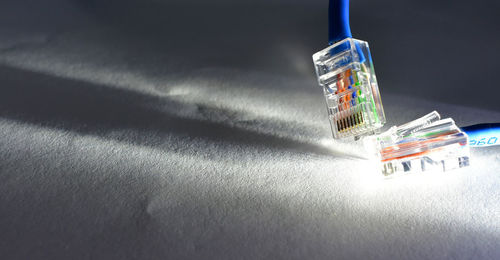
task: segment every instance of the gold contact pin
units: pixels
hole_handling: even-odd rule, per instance
[[[358,127],[364,123],[363,113],[361,111],[337,120],[336,122],[337,130],[338,132],[342,132]]]

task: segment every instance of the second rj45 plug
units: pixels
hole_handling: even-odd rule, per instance
[[[454,120],[450,118],[442,119],[438,112],[434,111],[425,116],[400,126],[394,126],[382,134],[370,136],[363,139],[366,150],[380,162],[380,170],[384,176],[390,177],[408,173],[415,173],[427,171],[447,171],[464,167],[469,166],[470,152],[467,134],[455,124]]]

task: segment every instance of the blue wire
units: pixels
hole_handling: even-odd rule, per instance
[[[461,128],[469,137],[469,145],[472,147],[480,147],[500,145],[500,123],[492,123],[488,124],[480,124],[463,127]]]
[[[347,38],[352,38],[350,27],[349,18],[349,0],[329,0],[329,44],[332,45]],[[348,42],[345,42],[338,47],[330,50],[330,54],[333,56],[339,52],[352,48]],[[362,63],[366,61],[365,55],[363,53],[360,47],[358,42],[355,42],[356,53],[357,53],[359,58],[359,62]]]
[[[349,21],[349,0],[329,0],[329,44],[331,45],[346,38],[352,38]]]

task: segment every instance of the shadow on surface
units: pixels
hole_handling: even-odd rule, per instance
[[[239,144],[254,146],[262,146],[285,150],[323,155],[344,155],[340,152],[333,151],[322,146],[295,140],[291,138],[281,137],[231,126],[220,122],[213,122],[202,120],[185,118],[175,115],[182,109],[197,109],[192,113],[202,113],[208,109],[215,109],[199,105],[187,105],[171,100],[167,97],[157,97],[136,92],[51,76],[24,70],[0,66],[0,77],[4,86],[0,89],[0,116],[30,123],[109,138],[108,132],[127,129],[139,134],[132,139],[129,134],[123,138],[112,136],[120,141],[129,142],[136,144],[157,147],[167,146],[165,141],[169,134],[173,134],[186,138],[200,138],[215,142]],[[221,113],[229,113],[226,111],[217,111]]]

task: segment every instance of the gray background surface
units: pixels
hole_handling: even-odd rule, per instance
[[[496,259],[500,258],[500,149],[496,147],[472,151],[473,165],[469,168],[438,175],[417,175],[386,181],[376,180],[373,163],[359,158],[360,146],[334,142],[331,137],[322,94],[316,82],[310,55],[326,47],[327,1],[165,1],[4,0],[0,4],[0,242],[0,259],[268,259],[423,259]],[[406,122],[436,109],[445,117],[453,117],[459,125],[500,121],[498,77],[500,4],[496,1],[361,1],[351,1],[351,23],[354,37],[369,41],[389,126]]]

